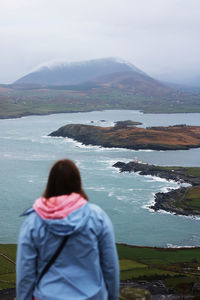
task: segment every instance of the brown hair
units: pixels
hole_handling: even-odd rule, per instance
[[[49,198],[54,196],[67,195],[68,195],[74,192],[78,193],[82,196],[87,200],[88,200],[88,198],[82,187],[81,177],[80,174],[79,170],[73,161],[72,161],[68,159],[64,159],[57,161],[52,167],[50,171],[45,191],[43,195],[45,198]]]

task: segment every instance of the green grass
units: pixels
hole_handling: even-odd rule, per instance
[[[179,249],[178,248],[174,249],[159,248],[143,247],[130,246],[121,244],[118,244],[117,246],[119,257],[119,259],[128,259],[142,263],[146,264],[161,265],[165,265],[177,263],[190,262],[194,259],[199,263],[200,263],[200,248],[196,248],[186,249],[185,248]]]
[[[152,280],[165,278],[168,277],[172,277],[179,276],[179,274],[171,271],[167,271],[159,269],[153,268],[151,269],[138,269],[120,272],[120,280],[141,280],[148,279]]]
[[[172,166],[156,166],[157,168],[161,170],[165,170],[169,171],[174,170],[175,172],[179,171],[180,173],[185,175],[188,176],[196,177],[200,177],[200,167],[188,167]]]
[[[120,259],[120,279],[123,280],[137,279],[152,278],[160,278],[172,276],[177,276],[180,274],[167,270],[162,270],[157,268],[151,267],[153,266],[148,266],[148,264],[143,264],[136,261],[125,259]]]
[[[200,272],[197,267],[200,267],[200,248],[178,249],[155,248],[149,247],[140,247],[118,244],[117,247],[120,260],[120,265],[121,269],[120,276],[120,280],[129,281],[146,280],[144,281],[162,280],[167,287],[174,290],[177,293],[181,295],[194,295],[200,300],[200,295],[199,291],[193,291],[194,284],[200,280]]]
[[[0,289],[3,289],[15,287],[16,278],[15,271],[15,264],[13,264],[10,260],[14,261],[15,263],[16,257],[16,244],[0,244]],[[7,258],[8,256],[8,260]]]
[[[16,253],[17,245],[15,244],[0,244],[0,253],[2,253],[6,255],[10,258],[15,261],[16,259]]]
[[[183,201],[182,202],[182,206],[184,206],[188,208],[189,209],[193,209],[200,210],[200,186],[196,186],[198,187],[194,187],[190,189],[189,190],[187,194],[186,194]]]
[[[179,197],[178,197],[174,203],[174,207],[175,206],[179,208],[182,208],[188,211],[198,211],[200,215],[200,186],[194,186],[196,187],[187,188],[189,189],[184,192],[184,191],[181,192]]]
[[[187,167],[189,168],[185,168],[185,174],[188,175],[196,177],[200,177],[200,167]]]
[[[117,248],[120,261],[120,276],[121,280],[145,280],[149,281],[162,279],[169,288],[174,288],[178,292],[183,295],[188,291],[192,294],[192,287],[195,282],[200,279],[200,271],[196,268],[200,267],[200,248],[178,249],[155,248],[149,247],[140,247],[121,244],[117,244]],[[0,256],[0,289],[14,288],[16,279],[15,274],[15,265],[4,257]],[[16,260],[16,245],[12,244],[0,244],[0,252],[7,256],[12,260]]]
[[[137,262],[132,260],[124,259],[122,259],[118,262],[120,262],[120,271],[126,271],[132,269],[140,269],[147,268],[147,265],[140,263]]]
[[[180,194],[174,202],[173,205],[178,208],[182,208],[188,211],[198,211],[200,215],[200,185],[196,185],[198,186],[193,186],[184,191],[180,192]],[[189,178],[192,177],[197,179],[200,178],[200,167],[184,167],[170,166],[162,167],[164,166],[159,166],[155,168],[157,168],[161,170],[165,170],[169,171],[174,170],[174,173],[179,173],[180,175],[184,175]],[[198,180],[195,181],[198,182]]]
[[[45,89],[41,88],[19,88],[13,87],[8,91],[0,91],[0,118],[5,117],[19,117],[28,114],[44,114],[64,112],[74,112],[111,109],[117,109],[140,110],[144,111],[146,113],[171,113],[194,112],[200,112],[200,102],[198,96],[193,96],[183,97],[182,95],[180,100],[177,96],[171,97],[151,97],[135,94],[117,89],[109,88],[106,89],[102,88],[93,89],[86,85],[82,85],[76,90],[71,90],[71,87],[50,87]]]

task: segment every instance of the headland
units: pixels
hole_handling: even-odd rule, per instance
[[[156,211],[163,210],[180,215],[191,216],[200,215],[200,167],[166,167],[151,165],[132,161],[128,163],[120,162],[115,163],[113,166],[120,169],[121,172],[137,172],[141,175],[149,175],[167,179],[168,180],[172,180],[181,183],[187,183],[191,186],[177,188],[179,189],[172,190],[166,193],[157,193],[155,196],[155,203],[148,207]]]
[[[64,137],[68,137],[73,139],[86,145],[92,145],[110,148],[114,147],[117,148],[123,148],[137,150],[141,149],[164,150],[186,150],[192,148],[196,148],[200,147],[200,126],[195,126],[179,125],[163,127],[156,127],[140,128],[133,125],[126,121],[115,124],[117,125],[110,127],[104,127],[81,124],[68,124],[49,134],[49,136]]]

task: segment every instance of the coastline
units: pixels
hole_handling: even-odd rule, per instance
[[[99,108],[88,110],[77,110],[55,111],[43,113],[45,112],[41,113],[32,112],[22,113],[10,114],[0,115],[0,120],[13,119],[17,119],[30,116],[45,116],[57,114],[61,114],[80,113],[84,113],[98,111],[98,112],[105,111],[110,110],[108,111],[116,110],[120,111],[121,110],[134,111],[138,111],[142,113],[143,114],[166,114],[170,115],[175,114],[199,114],[200,112],[200,111],[195,112],[191,111],[181,112],[183,111],[171,112],[168,111],[164,112],[151,112],[138,109],[127,109],[123,107],[124,108],[110,108],[104,107],[106,108],[97,109]]]
[[[168,180],[172,180],[178,183],[187,183],[191,185],[190,187],[181,187],[177,189],[174,189],[170,191],[165,193],[161,192],[155,194],[154,203],[153,205],[148,206],[149,209],[153,209],[155,212],[161,210],[178,215],[191,216],[196,216],[200,215],[200,209],[196,209],[189,207],[183,207],[182,203],[186,195],[191,191],[193,187],[196,187],[200,185],[200,176],[191,176],[191,174],[186,175],[188,168],[178,167],[162,167],[141,163],[132,161],[128,163],[120,162],[116,163],[112,166],[120,169],[120,172],[138,172],[139,175],[149,175],[154,176]],[[178,202],[181,205],[177,205]]]

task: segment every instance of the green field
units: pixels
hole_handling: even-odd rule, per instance
[[[186,291],[191,294],[192,292],[192,288],[196,282],[200,282],[200,248],[186,248],[176,249],[145,247],[132,246],[121,244],[117,244],[120,266],[120,277],[121,281],[134,281],[143,280],[147,281],[158,280],[162,280],[168,288],[173,288],[177,292],[184,295]],[[16,245],[12,244],[0,244],[0,289],[3,289],[15,287],[15,271]]]
[[[166,287],[174,290],[174,292],[183,296],[187,294],[191,295],[195,295],[196,299],[200,299],[200,292],[194,289],[195,284],[200,282],[200,248],[189,248],[173,249],[145,247],[127,246],[129,245],[118,244],[117,246],[120,262],[120,279],[123,281],[138,281],[144,280],[150,282],[156,280],[162,280]]]
[[[146,113],[178,113],[189,112],[193,113],[200,112],[200,95],[187,95],[183,94],[179,96],[175,94],[169,97],[159,97],[145,96],[114,88],[97,88],[94,86],[76,86],[75,91],[72,86],[57,87],[53,86],[44,88],[25,88],[13,86],[10,86],[4,86],[0,87],[0,118],[13,117],[18,117],[26,115],[36,114],[36,115],[66,112],[84,112],[96,110],[116,109],[140,110]]]
[[[181,199],[177,199],[176,203],[174,204],[178,207],[184,208],[188,210],[195,210],[200,211],[200,186],[196,186],[198,187],[193,187],[189,189],[188,190],[183,196],[184,198],[180,200]]]
[[[16,278],[15,271],[16,250],[16,245],[14,244],[0,244],[0,289],[12,288],[15,287]]]

